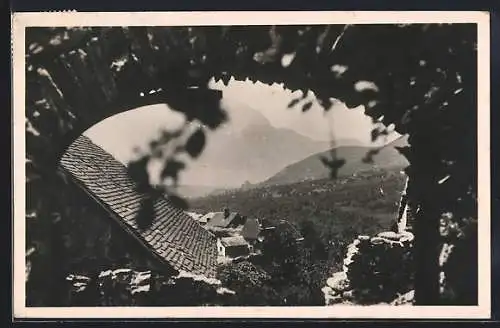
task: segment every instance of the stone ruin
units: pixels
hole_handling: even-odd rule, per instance
[[[188,306],[221,305],[230,304],[234,292],[222,286],[220,280],[195,275],[185,272],[181,272],[175,276],[164,276],[151,271],[138,271],[126,268],[102,271],[98,276],[93,278],[82,275],[69,274],[66,279],[70,286],[69,305],[76,306],[149,306],[153,305],[162,306]]]
[[[412,210],[407,202],[406,191],[408,183],[408,179],[402,195],[395,231],[388,231],[382,232],[373,237],[362,235],[358,236],[347,248],[346,255],[344,259],[342,271],[334,273],[326,282],[326,286],[322,290],[325,296],[325,305],[344,304],[369,305],[376,304],[404,305],[413,303],[413,271],[412,249],[414,237],[411,231],[411,223],[413,219]]]

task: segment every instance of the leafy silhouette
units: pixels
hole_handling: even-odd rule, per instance
[[[181,197],[177,195],[171,194],[169,194],[168,197],[171,202],[178,208],[184,210],[188,209],[189,205],[187,201]]]
[[[294,26],[131,27],[26,28],[26,155],[36,168],[26,186],[33,209],[41,219],[35,230],[48,231],[54,228],[50,213],[70,213],[60,194],[56,171],[59,158],[71,142],[92,125],[108,117],[126,110],[155,103],[166,103],[173,109],[185,115],[187,122],[199,121],[210,129],[215,129],[227,120],[227,115],[220,107],[221,92],[207,88],[211,78],[220,79],[226,84],[231,80],[260,82],[265,84],[282,83],[290,90],[311,90],[320,104],[328,111],[332,98],[345,103],[348,108],[364,106],[366,114],[375,119],[384,116],[383,125],[393,124],[398,133],[411,135],[411,147],[403,150],[411,165],[407,170],[410,179],[408,195],[420,209],[415,227],[416,281],[415,299],[417,304],[437,304],[440,297],[438,256],[443,239],[438,232],[439,213],[453,212],[456,217],[477,217],[477,158],[469,154],[476,154],[477,116],[477,26],[473,24],[406,24]],[[159,150],[129,165],[129,171],[145,192],[149,182],[140,166],[148,164],[149,160],[163,158],[165,166],[168,161],[161,147],[166,142],[161,142],[152,147]],[[53,287],[49,282],[60,276],[58,267],[46,265],[39,275],[46,298],[51,299]],[[47,239],[36,237],[35,243],[62,251],[63,245],[55,246]],[[189,152],[198,157],[205,142],[198,138]],[[376,88],[372,90],[355,86],[361,81],[371,81]],[[294,53],[290,65],[281,65],[282,55]],[[342,160],[329,160],[324,163],[331,166],[334,174]],[[460,248],[456,249],[468,260],[475,260]],[[453,176],[446,183],[438,184],[440,177]],[[33,257],[41,256],[39,263],[47,263],[39,252],[35,250]],[[450,287],[461,285],[457,279],[451,279]],[[455,287],[455,293],[465,293],[464,289]],[[444,272],[451,274],[451,268],[445,267]]]
[[[149,156],[145,155],[136,160],[130,162],[127,167],[128,173],[131,178],[136,182],[136,189],[140,192],[149,192],[151,188],[149,181],[149,174],[147,170],[147,164],[149,161]]]
[[[380,152],[380,148],[376,148],[374,149],[370,149],[367,153],[363,158],[362,161],[365,163],[370,163],[370,164],[374,163],[373,157],[379,153]]]
[[[330,169],[330,177],[333,179],[337,178],[338,172],[341,167],[345,164],[346,160],[344,159],[329,158],[321,156],[320,158],[323,164],[324,165]]]
[[[206,140],[205,139],[205,135],[202,129],[197,129],[189,138],[187,142],[186,141],[185,149],[189,154],[191,157],[196,158],[200,155],[205,145]]]
[[[311,109],[311,108],[313,104],[313,102],[311,101],[306,103],[305,103],[302,108],[302,112],[306,112]]]
[[[145,230],[149,228],[153,222],[154,216],[155,216],[153,202],[153,197],[151,196],[146,196],[141,202],[139,211],[138,212],[134,220],[138,223],[137,224],[140,229]]]
[[[300,98],[296,98],[292,99],[288,104],[287,107],[290,108],[291,108],[298,104],[302,99]]]
[[[185,168],[185,163],[182,162],[175,159],[168,159],[166,163],[161,172],[161,179],[163,180],[168,177],[172,177],[175,181],[177,181],[179,172],[183,169]]]

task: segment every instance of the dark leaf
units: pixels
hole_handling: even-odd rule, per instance
[[[333,103],[330,99],[326,98],[322,98],[320,102],[322,107],[323,107],[325,111],[331,110],[330,109],[333,104]]]
[[[403,155],[409,161],[411,161],[411,150],[409,146],[406,146],[402,147],[394,147],[397,151]]]
[[[302,110],[302,112],[306,112],[311,109],[311,108],[313,104],[314,103],[310,101],[303,105]]]
[[[293,99],[289,102],[287,106],[288,108],[292,108],[293,107],[299,103],[301,99],[299,98],[295,98]]]
[[[369,164],[373,164],[374,163],[373,158],[376,155],[380,152],[380,149],[378,148],[374,148],[376,149],[370,149],[363,158],[362,161],[365,163]]]
[[[154,210],[154,206],[152,197],[146,197],[141,201],[140,208],[135,218],[136,221],[139,228],[143,230],[148,229],[152,225],[154,218],[155,215]]]
[[[380,130],[378,129],[380,128],[374,128],[373,130],[372,128],[371,135],[371,140],[372,142],[376,141],[377,138],[382,134]]]
[[[225,74],[223,75],[222,75],[221,79],[224,85],[227,86],[228,86],[229,82],[231,78],[229,75]]]
[[[145,191],[150,188],[149,179],[149,175],[147,169],[147,165],[150,159],[147,155],[142,157],[137,160],[130,162],[127,167],[127,171],[131,179],[135,181],[137,185],[137,189],[141,191]]]
[[[190,136],[185,146],[185,149],[191,157],[196,158],[200,155],[205,145],[206,139],[205,135],[202,129],[200,128]]]
[[[185,210],[189,208],[187,201],[181,197],[176,195],[171,194],[170,196],[169,194],[169,199],[173,204],[175,206],[183,210]]]
[[[330,161],[331,160],[326,157],[322,156],[321,155],[320,159],[323,165],[325,166],[329,166]]]
[[[173,180],[177,180],[177,178],[179,171],[185,168],[185,163],[182,162],[175,159],[171,159],[166,162],[166,163],[164,167],[161,172],[161,176],[160,174],[162,180],[168,177],[171,177],[175,179]]]
[[[334,179],[336,178],[338,174],[338,170],[345,164],[346,160],[344,159],[329,159],[325,157],[320,157],[321,160],[323,164],[324,165],[330,169],[330,176],[333,180]]]

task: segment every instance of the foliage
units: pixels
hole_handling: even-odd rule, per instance
[[[249,190],[229,191],[224,194],[210,196],[191,200],[190,205],[192,209],[201,213],[214,211],[230,204],[232,209],[249,217],[282,219],[294,224],[304,237],[304,245],[310,248],[315,254],[314,258],[320,260],[326,259],[332,268],[340,269],[346,246],[359,234],[375,234],[383,230],[388,230],[395,221],[400,192],[404,186],[404,176],[394,172],[367,172],[353,177],[334,180],[325,180],[307,181],[290,185],[256,188]],[[384,188],[384,195],[380,195],[380,188]],[[270,197],[274,194],[280,197]],[[323,252],[327,252],[324,259]]]
[[[58,158],[70,142],[87,128],[113,114],[150,103],[166,102],[174,109],[185,114],[186,124],[178,133],[181,141],[173,152],[156,151],[166,144],[160,141],[150,150],[166,164],[170,159],[186,152],[194,157],[198,156],[204,144],[204,132],[193,131],[191,123],[201,123],[203,130],[216,128],[227,118],[219,105],[220,94],[208,90],[207,83],[212,78],[228,83],[230,79],[258,81],[265,83],[281,83],[290,90],[313,91],[317,100],[327,111],[336,98],[351,108],[363,105],[368,115],[386,125],[393,124],[397,132],[410,134],[411,148],[400,149],[411,163],[407,171],[410,177],[409,196],[420,209],[415,229],[415,246],[417,266],[415,296],[418,304],[429,304],[438,302],[439,218],[443,212],[453,212],[456,219],[477,216],[476,195],[476,28],[473,24],[436,24],[362,25],[172,27],[160,28],[143,27],[125,28],[28,28],[26,32],[27,50],[26,107],[27,193],[32,195],[33,209],[48,221],[46,227],[50,229],[50,217],[65,210],[50,200],[53,195],[51,187]],[[342,161],[333,153],[332,158],[323,161],[332,168],[332,177]],[[311,107],[311,100],[299,99],[289,106],[298,106],[306,113]],[[168,191],[175,187],[176,170],[183,165],[176,165],[169,173],[173,182]],[[41,189],[32,183],[37,176],[41,182]],[[373,137],[385,133],[383,128],[373,133]],[[173,195],[179,205],[186,205]],[[186,141],[191,145],[185,150]]]
[[[275,229],[268,233],[263,242],[262,249],[263,256],[257,261],[271,277],[271,285],[279,294],[284,305],[303,305],[323,305],[324,303],[321,287],[324,281],[329,274],[330,268],[325,260],[314,258],[313,249],[309,246],[313,244],[311,240],[305,241],[305,239],[295,227],[286,222],[277,222]],[[313,237],[310,234],[308,238]]]
[[[234,305],[256,306],[279,305],[279,297],[277,293],[270,284],[271,279],[270,275],[261,268],[247,261],[243,261],[235,264],[232,263],[221,266],[218,271],[218,279],[221,280],[222,284],[235,292]]]

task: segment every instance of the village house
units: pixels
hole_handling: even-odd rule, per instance
[[[204,226],[205,225],[215,216],[217,212],[210,212],[200,217],[198,221],[200,224]]]
[[[72,203],[73,212],[59,224],[57,234],[62,236],[65,252],[58,265],[64,266],[67,272],[84,274],[110,268],[125,267],[137,269],[156,270],[171,274],[185,272],[208,277],[215,277],[217,257],[217,242],[214,236],[204,229],[185,212],[177,208],[166,197],[146,195],[138,191],[135,184],[128,175],[126,167],[85,136],[81,136],[70,146],[60,161],[60,172],[69,181],[68,198]],[[142,227],[137,220],[141,205],[148,196],[151,201],[151,225]]]
[[[234,258],[242,256],[246,256],[250,254],[251,248],[247,241],[241,236],[232,236],[230,237],[223,237],[217,239],[217,247],[218,255],[221,257]]]
[[[207,228],[235,228],[243,225],[245,221],[245,217],[241,216],[238,212],[231,212],[228,208],[224,208],[221,212],[210,213],[210,217],[206,224]]]

